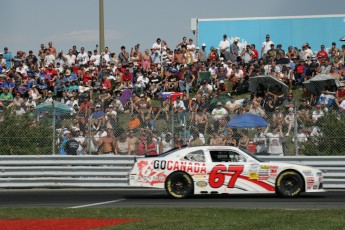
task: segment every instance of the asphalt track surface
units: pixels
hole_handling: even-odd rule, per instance
[[[345,208],[345,190],[335,190],[322,193],[303,193],[300,197],[291,199],[281,198],[275,195],[198,195],[184,200],[170,198],[164,190],[146,189],[10,189],[4,189],[0,191],[0,208],[31,208],[36,207],[59,208],[128,208],[139,207],[146,208],[150,207],[154,208],[181,207],[189,208],[193,207],[202,208],[254,208],[305,209]]]

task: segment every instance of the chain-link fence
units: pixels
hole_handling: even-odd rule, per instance
[[[111,154],[152,155],[159,154],[173,148],[185,145],[195,146],[200,145],[231,145],[241,147],[256,155],[343,155],[345,148],[345,119],[343,112],[331,109],[327,111],[317,106],[311,109],[307,108],[302,108],[297,104],[294,109],[285,108],[283,105],[266,112],[261,109],[255,110],[249,105],[240,105],[238,110],[233,112],[223,108],[223,104],[219,106],[224,110],[213,108],[193,111],[189,105],[186,110],[172,109],[173,107],[152,106],[150,109],[138,111],[132,110],[117,111],[109,107],[103,111],[103,106],[91,108],[89,113],[68,113],[50,112],[38,113],[34,109],[18,116],[14,110],[2,111],[0,119],[0,155],[38,155],[61,154]],[[241,123],[234,124],[228,123],[235,117],[249,112],[255,114],[264,119],[264,124],[260,123],[242,128]]]

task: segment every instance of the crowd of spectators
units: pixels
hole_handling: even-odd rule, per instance
[[[124,154],[155,155],[184,144],[195,145],[232,145],[249,148],[250,140],[248,130],[239,131],[227,127],[228,120],[237,114],[250,113],[258,115],[268,120],[270,124],[265,130],[258,128],[253,140],[256,145],[256,153],[283,154],[283,139],[294,131],[295,116],[298,116],[298,128],[297,141],[302,142],[310,140],[321,132],[314,123],[331,108],[345,111],[345,92],[342,84],[338,88],[329,80],[319,96],[307,90],[302,83],[320,74],[332,76],[342,82],[345,76],[344,60],[345,54],[345,44],[338,49],[334,41],[328,51],[322,44],[319,51],[313,51],[307,42],[301,48],[289,46],[286,52],[280,43],[276,45],[267,35],[258,52],[255,44],[239,45],[236,38],[232,44],[225,34],[218,47],[209,47],[203,42],[200,48],[195,45],[192,39],[183,38],[179,44],[171,46],[165,41],[157,38],[151,48],[143,50],[138,43],[128,51],[124,45],[117,54],[107,47],[100,53],[96,50],[86,51],[84,47],[73,46],[66,54],[62,51],[57,51],[52,42],[42,44],[36,52],[17,51],[14,56],[6,46],[0,56],[0,122],[4,119],[4,112],[8,110],[13,111],[12,115],[20,116],[28,112],[33,112],[38,104],[55,100],[65,104],[70,108],[71,114],[66,119],[70,120],[70,126],[61,128],[60,154]],[[285,96],[278,84],[269,87],[261,83],[247,98],[238,95],[247,94],[250,76],[269,75],[288,85],[289,93]],[[295,88],[303,90],[300,98],[294,98]],[[38,114],[32,122],[33,126],[45,114]],[[166,127],[171,123],[172,118],[175,122],[174,132]],[[222,97],[229,97],[226,101],[216,100]],[[163,122],[163,132],[158,121]],[[127,124],[119,122],[126,120]]]

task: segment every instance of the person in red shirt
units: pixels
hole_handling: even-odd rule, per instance
[[[133,75],[130,73],[128,68],[127,67],[122,75],[122,81],[125,86],[126,87],[131,88],[133,87],[132,83]]]
[[[57,75],[57,71],[54,69],[52,64],[49,64],[47,70],[46,68],[46,73],[50,75],[51,79],[53,76],[53,75]]]
[[[250,48],[253,53],[252,58],[252,60],[258,60],[259,54],[255,47],[255,44],[251,44]]]
[[[321,49],[322,50],[318,51],[317,56],[318,59],[324,58],[328,58],[328,54],[327,53],[324,49],[325,49],[325,46],[323,45],[321,45]]]
[[[111,93],[112,89],[111,81],[107,78],[107,75],[103,75],[102,80],[102,90],[105,92]]]

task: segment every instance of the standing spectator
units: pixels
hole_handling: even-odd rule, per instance
[[[126,133],[122,133],[120,136],[119,140],[117,142],[118,154],[121,155],[129,155],[129,143],[127,141]]]
[[[256,145],[256,154],[259,155],[267,155],[266,141],[266,137],[264,133],[262,131],[262,127],[258,127],[257,130],[257,132],[255,133],[253,141]]]
[[[287,126],[288,126],[288,130],[286,134],[286,136],[289,136],[290,132],[294,126],[294,118],[295,118],[294,114],[294,110],[293,108],[289,108],[288,111],[289,111],[287,115],[285,116],[284,120]]]
[[[55,66],[55,55],[51,53],[50,49],[46,49],[46,53],[44,62],[44,66],[46,66],[46,67],[50,65]]]
[[[218,101],[217,103],[217,107],[213,109],[211,114],[212,114],[213,125],[215,130],[218,130],[219,126],[221,122],[221,120],[227,120],[228,116],[228,111],[223,107],[222,102]]]
[[[203,43],[202,44],[201,50],[199,50],[199,58],[202,63],[205,64],[207,63],[207,54],[205,48],[206,50],[206,45],[207,44]]]
[[[238,61],[239,53],[239,48],[238,43],[239,39],[237,38],[235,38],[233,43],[230,46],[230,59],[232,62],[233,63],[237,62]]]
[[[220,57],[223,57],[226,61],[225,55],[224,55],[227,50],[228,52],[228,50],[230,47],[230,42],[227,38],[227,35],[225,34],[223,35],[223,39],[224,40],[220,41],[219,45],[220,53]]]
[[[173,143],[172,137],[170,133],[167,133],[160,143],[159,150],[160,148],[159,153],[161,154],[166,152],[174,148]]]
[[[319,60],[321,59],[328,58],[328,54],[325,50],[325,46],[323,45],[322,44],[320,48],[322,49],[319,51],[318,51],[317,55],[316,55]]]
[[[93,54],[90,58],[90,62],[92,62],[95,67],[96,65],[96,67],[100,65],[101,61],[101,55],[99,55],[97,49],[95,49]]]
[[[274,44],[274,42],[270,40],[270,36],[268,33],[266,36],[266,40],[262,43],[261,54],[261,55],[263,58],[265,53],[266,54],[269,50],[271,48],[271,44],[275,45]]]
[[[147,48],[145,51],[145,53],[142,57],[141,63],[142,61],[142,67],[144,71],[148,69],[149,67],[150,69],[151,63],[151,59],[150,52]]]
[[[49,42],[48,43],[48,49],[49,49],[51,54],[54,55],[55,58],[57,56],[57,52],[55,47],[53,47],[53,43],[51,41]]]
[[[119,61],[122,65],[123,67],[127,67],[129,63],[129,54],[126,50],[125,46],[121,46],[121,51],[118,56]]]
[[[40,46],[40,50],[38,52],[38,56],[40,61],[39,62],[39,67],[42,67],[40,68],[44,67],[44,63],[45,57],[46,51],[45,53],[46,48],[45,48],[44,44],[41,44]]]
[[[308,57],[312,57],[314,55],[312,51],[308,46],[307,44],[303,44],[302,46],[302,50],[299,54],[301,60],[307,61],[308,59]]]
[[[136,155],[138,144],[139,143],[139,139],[138,138],[134,136],[134,130],[129,130],[127,139],[126,140],[129,146],[129,149],[128,154],[131,155]]]
[[[87,64],[89,60],[88,55],[85,51],[85,48],[83,47],[81,47],[81,50],[77,57],[77,60],[80,65],[87,65]]]
[[[26,60],[26,65],[30,67],[31,67],[33,64],[36,68],[38,64],[38,60],[36,56],[34,55],[32,50],[30,50],[29,53],[28,57],[27,55],[25,62]]]
[[[117,155],[118,153],[117,142],[115,137],[113,133],[113,129],[111,128],[107,128],[106,132],[106,136],[101,136],[98,144],[100,147],[99,154],[102,155]]]
[[[8,69],[9,70],[12,66],[13,60],[12,62],[13,58],[11,51],[10,53],[7,47],[4,47],[4,50],[3,57],[6,61],[6,69]]]
[[[268,132],[270,127],[270,125],[268,125],[264,133],[265,135],[268,139],[268,151],[269,155],[274,156],[284,156],[283,147],[283,143],[282,143],[284,136],[282,130],[282,126],[276,127],[274,128],[272,132]]]
[[[148,134],[146,138],[145,147],[145,155],[148,156],[154,156],[158,155],[157,148],[157,144],[155,140],[153,138],[152,134]]]
[[[69,49],[69,53],[63,57],[66,59],[66,65],[69,67],[73,66],[71,65],[74,64],[76,63],[76,57],[73,53],[73,50],[71,49]]]
[[[17,55],[13,57],[13,67],[17,68],[18,66],[19,68],[20,64],[23,64],[22,51],[17,51]]]
[[[186,109],[185,105],[181,99],[180,97],[177,97],[175,101],[173,103],[173,108],[176,115],[177,113],[177,116],[178,120],[181,125],[184,124],[185,124],[185,113]]]

